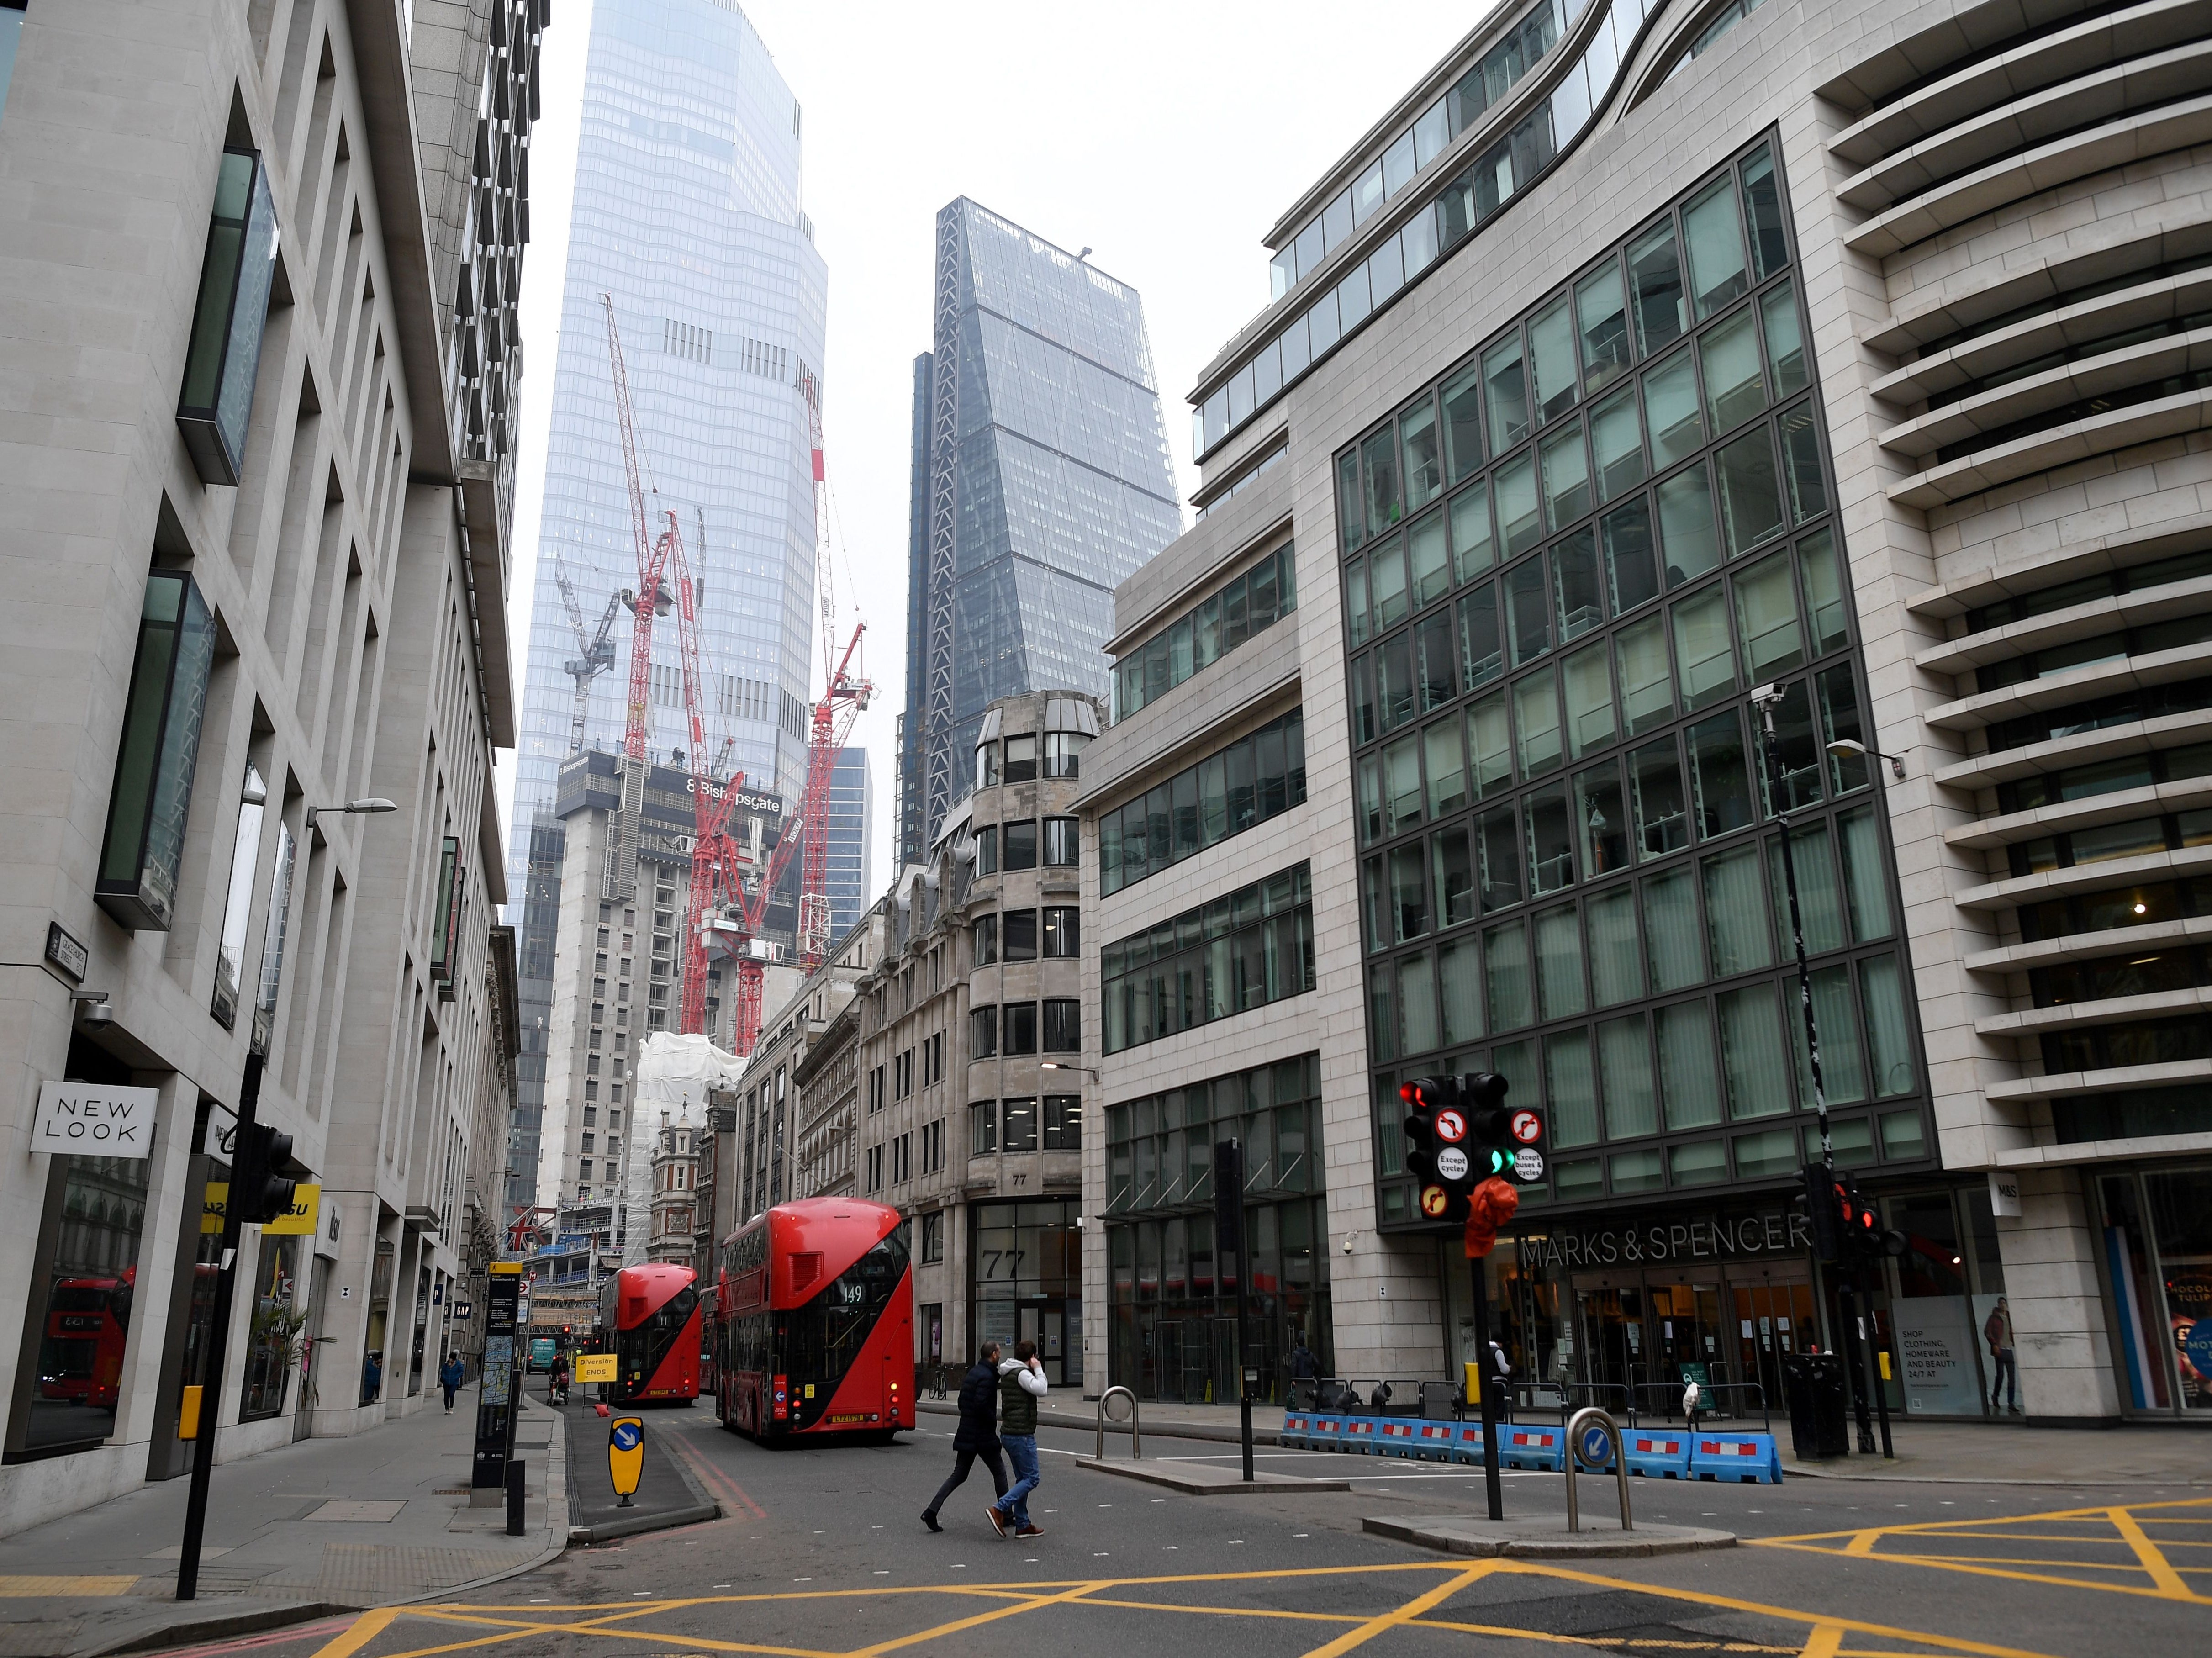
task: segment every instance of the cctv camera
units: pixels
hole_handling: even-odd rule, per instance
[[[115,1014],[109,1002],[102,1001],[85,1005],[78,1015],[79,1023],[83,1026],[98,1029],[103,1029],[115,1023]]]
[[[1342,1252],[1347,1255],[1352,1253],[1353,1244],[1352,1234],[1347,1234],[1344,1238],[1342,1243]]]

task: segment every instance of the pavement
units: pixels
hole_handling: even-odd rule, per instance
[[[526,1535],[507,1537],[504,1507],[469,1507],[477,1388],[469,1387],[449,1414],[434,1404],[349,1438],[313,1438],[214,1468],[211,1478],[197,1599],[173,1600],[189,1478],[158,1483],[0,1541],[0,1658],[79,1658],[244,1633],[362,1608],[468,1594],[558,1558],[567,1543],[568,1503],[562,1418],[532,1400],[517,1423],[517,1448],[526,1465]]]
[[[1644,1558],[1735,1546],[1738,1540],[1733,1533],[1715,1529],[1653,1522],[1623,1529],[1616,1521],[1583,1515],[1578,1529],[1570,1529],[1564,1519],[1492,1521],[1486,1516],[1367,1516],[1363,1522],[1364,1531],[1444,1552],[1475,1557],[1549,1559]]]

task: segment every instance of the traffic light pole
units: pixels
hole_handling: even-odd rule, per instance
[[[250,1052],[242,1072],[233,1148],[232,1180],[226,1199],[221,1252],[210,1329],[175,1596],[179,1602],[196,1600],[206,1507],[215,1455],[215,1443],[222,1398],[226,1345],[232,1307],[243,1196],[238,1178],[242,1157],[256,1123],[256,1110],[264,1061],[261,1054]]]
[[[1480,1383],[1479,1400],[1483,1432],[1485,1480],[1489,1519],[1496,1522],[1503,1521],[1502,1491],[1497,1430],[1498,1424],[1496,1394],[1498,1382],[1490,1361],[1490,1317],[1484,1258],[1469,1260],[1476,1370]]]

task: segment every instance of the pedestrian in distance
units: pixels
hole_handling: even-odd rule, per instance
[[[942,1531],[938,1516],[945,1500],[967,1479],[975,1462],[980,1459],[992,1475],[995,1495],[1002,1499],[1009,1485],[996,1424],[1000,1343],[987,1340],[981,1347],[977,1363],[966,1373],[958,1394],[959,1425],[954,1438],[955,1467],[920,1517],[932,1533]]]
[[[1014,1358],[1002,1361],[998,1370],[1001,1418],[999,1436],[1015,1472],[1015,1482],[986,1513],[1002,1538],[1012,1526],[1013,1536],[1025,1540],[1042,1536],[1042,1529],[1031,1522],[1026,1499],[1042,1483],[1036,1441],[1037,1401],[1047,1395],[1048,1387],[1034,1341],[1024,1338],[1017,1344]]]
[[[453,1408],[456,1394],[464,1379],[465,1369],[458,1353],[449,1353],[438,1372],[438,1380],[443,1391],[445,1412],[450,1413]]]
[[[2013,1324],[2007,1297],[2000,1295],[1984,1326],[1984,1336],[1992,1355],[1994,1372],[1990,1400],[1992,1412],[1999,1409],[2000,1395],[2008,1395],[2009,1414],[2022,1414],[2018,1401],[2018,1378]]]

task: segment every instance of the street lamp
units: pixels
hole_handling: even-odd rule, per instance
[[[319,815],[331,813],[347,815],[370,815],[393,812],[398,809],[396,801],[382,798],[365,798],[349,802],[339,806],[309,808],[306,815],[306,825],[310,831],[316,828]]]
[[[1826,744],[1826,752],[1838,758],[1859,758],[1887,760],[1895,780],[1901,781],[1905,778],[1905,762],[1899,756],[1881,753],[1856,740],[1840,739]]]
[[[1821,1149],[1820,1163],[1826,1185],[1832,1185],[1835,1167],[1793,848],[1780,783],[1784,774],[1774,711],[1781,700],[1781,688],[1771,683],[1753,688],[1750,696],[1760,729],[1763,762],[1773,812],[1780,829],[1779,840],[1808,1066]],[[1847,1352],[1854,1370],[1860,1368],[1857,1317],[1850,1284],[1839,1281],[1838,1290]],[[1889,759],[1894,777],[1901,780],[1905,774],[1901,758],[1882,755],[1852,739],[1828,743],[1826,751],[1836,756]],[[1872,1453],[1874,1446],[1865,1397],[1875,1386],[1870,1376],[1857,1396],[1857,1430],[1861,1453]],[[1881,1401],[1885,1456],[1891,1455],[1886,1400]]]
[[[1075,1065],[1053,1060],[1044,1060],[1040,1063],[1040,1070],[1061,1071],[1080,1071],[1094,1082],[1099,1080],[1100,1073],[1097,1069],[1079,1065]]]

